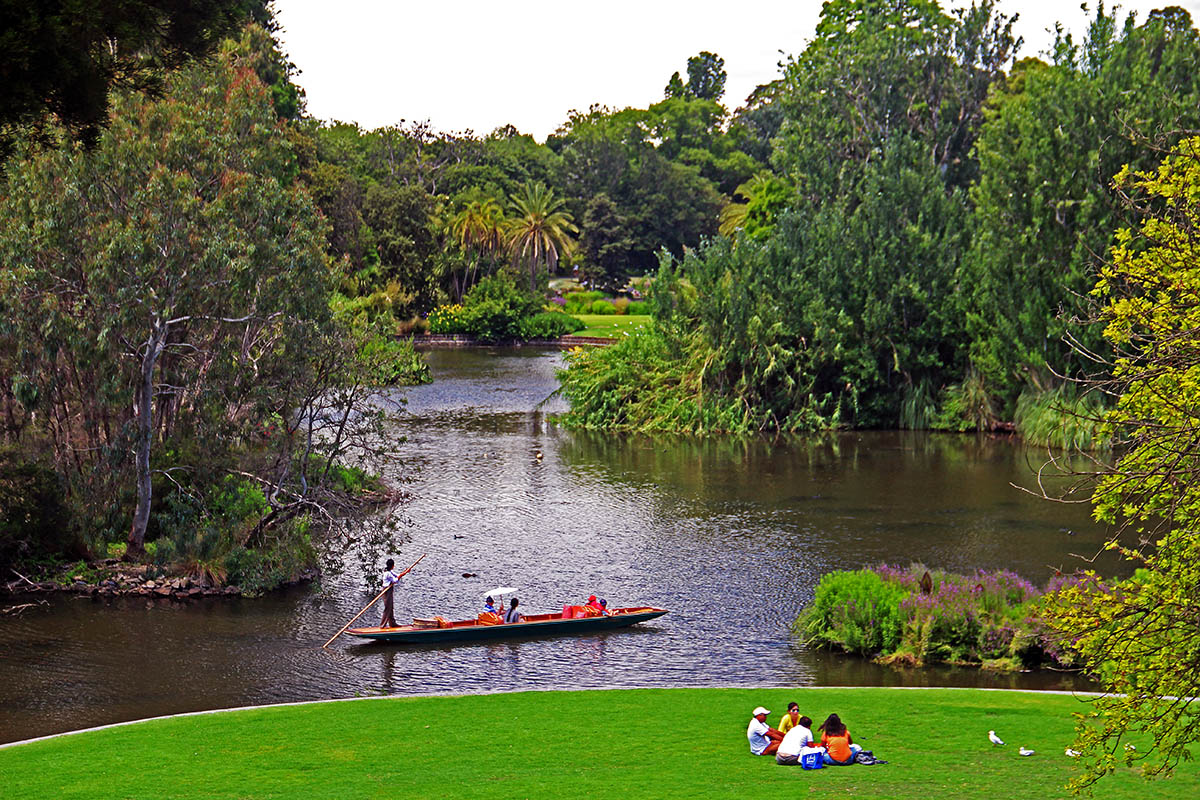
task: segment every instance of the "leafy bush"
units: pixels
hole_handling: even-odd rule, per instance
[[[613,304],[616,314],[621,315],[625,315],[631,302],[628,298],[622,297],[614,300]]]
[[[813,604],[796,620],[796,625],[804,634],[809,642],[827,647],[834,647],[861,655],[878,655],[893,651],[899,645],[902,625],[899,609],[902,600],[909,595],[907,589],[894,583],[886,582],[877,574],[868,570],[832,572],[823,576],[817,588]]]
[[[71,531],[69,511],[64,504],[64,491],[58,476],[49,467],[27,461],[11,450],[0,450],[0,563],[18,564],[24,561],[57,556],[79,557],[85,554],[85,547]]]
[[[589,309],[591,314],[604,315],[615,315],[617,312],[612,302],[605,300],[595,300]]]
[[[631,301],[626,308],[625,313],[629,315],[646,315],[650,313],[650,303],[643,301]]]
[[[1013,669],[1043,665],[1072,666],[1074,657],[1069,648],[1053,639],[1039,617],[1043,592],[1013,572],[998,571],[961,575],[926,570],[921,564],[905,568],[883,565],[872,569],[829,573],[820,580],[813,603],[797,618],[792,627],[811,643],[852,653],[876,656],[880,662],[910,666],[941,662],[981,665],[991,669]],[[1050,594],[1072,579],[1058,578],[1050,582],[1045,591]],[[923,576],[930,576],[923,588]]]
[[[604,298],[604,293],[599,291],[581,291],[579,292],[569,292],[564,296],[565,304],[564,310],[569,314],[576,314],[589,313],[593,303],[598,300]]]
[[[429,331],[434,334],[450,335],[455,334],[463,334],[468,333],[463,315],[463,306],[459,304],[437,306],[430,312],[427,319]]]
[[[521,323],[521,339],[556,339],[583,329],[587,326],[576,317],[560,312],[544,312],[524,319]]]

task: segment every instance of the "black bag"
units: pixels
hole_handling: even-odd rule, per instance
[[[887,764],[888,762],[884,760],[878,759],[874,756],[872,751],[862,750],[857,753],[855,757],[855,763],[861,765],[876,765]]]

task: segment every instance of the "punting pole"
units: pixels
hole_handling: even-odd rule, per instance
[[[334,640],[348,629],[354,622],[371,608],[391,587],[387,587],[377,595],[341,629],[322,646],[322,649],[327,648]],[[402,577],[412,570],[427,554],[423,554],[420,558],[397,576],[397,578]]]

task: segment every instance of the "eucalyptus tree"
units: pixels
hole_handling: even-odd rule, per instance
[[[525,184],[522,192],[510,196],[512,216],[507,225],[508,244],[515,266],[528,265],[531,291],[537,291],[536,278],[539,266],[554,271],[561,257],[570,255],[576,244],[572,236],[579,231],[561,198],[555,197],[553,191],[541,183]]]
[[[46,441],[75,496],[98,516],[132,509],[127,538],[130,557],[141,553],[150,522],[156,478],[189,493],[238,470],[234,452],[262,439],[263,426],[272,418],[294,428],[297,393],[312,385],[313,365],[328,318],[330,274],[324,251],[325,228],[308,195],[294,183],[295,160],[271,102],[270,90],[229,52],[209,70],[191,69],[172,77],[160,101],[130,92],[115,95],[110,125],[92,152],[75,145],[13,160],[0,208],[0,345],[23,413],[26,445]]]

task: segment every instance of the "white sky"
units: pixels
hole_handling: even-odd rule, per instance
[[[677,70],[686,78],[686,60],[704,49],[724,57],[728,77],[724,102],[732,111],[758,85],[777,78],[780,53],[798,54],[813,35],[822,3],[818,0],[684,0],[600,0],[584,3],[574,0],[440,0],[275,0],[284,49],[301,72],[296,81],[306,90],[309,113],[317,119],[355,121],[366,128],[426,119],[442,131],[472,130],[481,135],[507,123],[542,140],[566,120],[568,111],[599,103],[616,108],[646,106],[658,101],[671,74]],[[1087,20],[1077,0],[998,0],[1001,12],[1020,15],[1016,31],[1027,40],[1020,55],[1037,55],[1053,42],[1046,30],[1059,20],[1081,39]],[[1152,8],[1178,4],[1200,22],[1200,0],[1125,0],[1121,15],[1136,10],[1140,22]],[[967,2],[942,2],[946,8]]]

